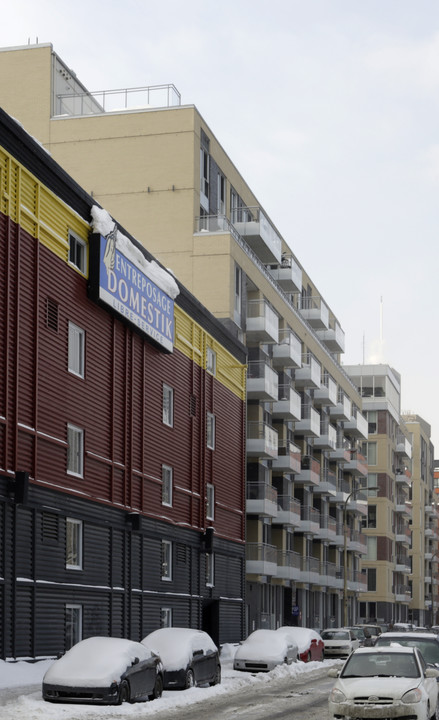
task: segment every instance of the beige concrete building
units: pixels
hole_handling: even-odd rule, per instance
[[[318,627],[368,619],[374,602],[377,616],[383,601],[388,615],[396,617],[390,606],[400,602],[406,616],[410,604],[408,564],[399,569],[392,560],[397,543],[389,483],[400,492],[404,509],[398,518],[405,539],[410,485],[407,475],[397,484],[393,472],[378,493],[380,533],[386,544],[386,556],[380,566],[373,598],[367,591],[366,575],[361,569],[361,558],[367,548],[363,526],[367,516],[367,497],[361,490],[367,479],[367,462],[361,450],[368,439],[368,423],[362,412],[362,392],[340,363],[344,350],[343,328],[294,252],[295,237],[283,237],[196,108],[180,104],[180,96],[173,86],[91,94],[48,44],[0,50],[0,93],[3,107],[32,133],[63,167],[193,292],[248,348],[246,509],[247,513],[247,630],[290,623]],[[404,564],[408,556],[409,541],[402,539],[397,547]],[[384,475],[389,471],[383,460],[378,469]],[[397,419],[386,409],[387,415],[397,427]],[[369,523],[366,533],[375,538]]]

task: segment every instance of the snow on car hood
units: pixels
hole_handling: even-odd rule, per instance
[[[150,658],[152,654],[150,648],[137,642],[119,638],[101,637],[91,637],[78,643],[52,664],[46,672],[42,681],[49,684],[64,685],[72,687],[78,685],[82,687],[107,687],[120,680],[121,676],[136,658],[143,660]]]
[[[141,642],[146,645],[159,655],[166,670],[171,671],[178,670],[182,668],[186,668],[192,657],[193,652],[201,650],[205,652],[213,652],[217,651],[217,647],[208,634],[202,631],[188,628],[174,628],[162,628],[152,632],[144,638]]]
[[[387,676],[383,677],[339,678],[335,686],[343,692],[348,699],[358,696],[384,696],[398,699],[409,690],[420,686],[420,678],[409,678],[403,677]]]

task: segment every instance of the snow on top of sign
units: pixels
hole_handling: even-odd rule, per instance
[[[124,255],[139,267],[144,270],[150,279],[162,290],[173,299],[180,293],[179,288],[176,281],[170,272],[165,270],[154,261],[148,261],[143,254],[127,237],[117,230],[116,239],[116,246]],[[116,225],[107,211],[95,205],[91,207],[92,223],[93,230],[105,237],[115,229]]]

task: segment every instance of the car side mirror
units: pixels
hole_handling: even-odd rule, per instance
[[[330,668],[328,672],[327,671],[327,676],[333,678],[338,678],[340,673],[340,670],[336,668]]]
[[[427,667],[424,674],[426,678],[438,678],[439,676],[439,670],[438,670],[435,668],[431,667]]]
[[[139,663],[139,658],[137,657],[135,657],[132,663],[132,665],[135,665]]]

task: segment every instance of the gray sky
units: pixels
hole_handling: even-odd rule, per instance
[[[182,96],[182,103],[196,106],[338,318],[346,334],[345,364],[378,361],[390,363],[402,375],[402,410],[419,413],[432,427],[432,438],[439,458],[439,420],[436,416],[438,347],[436,281],[438,259],[439,121],[439,0],[199,0],[126,0],[122,3],[111,0],[39,0],[16,0],[1,10],[0,47],[48,42],[90,91],[174,83]]]

